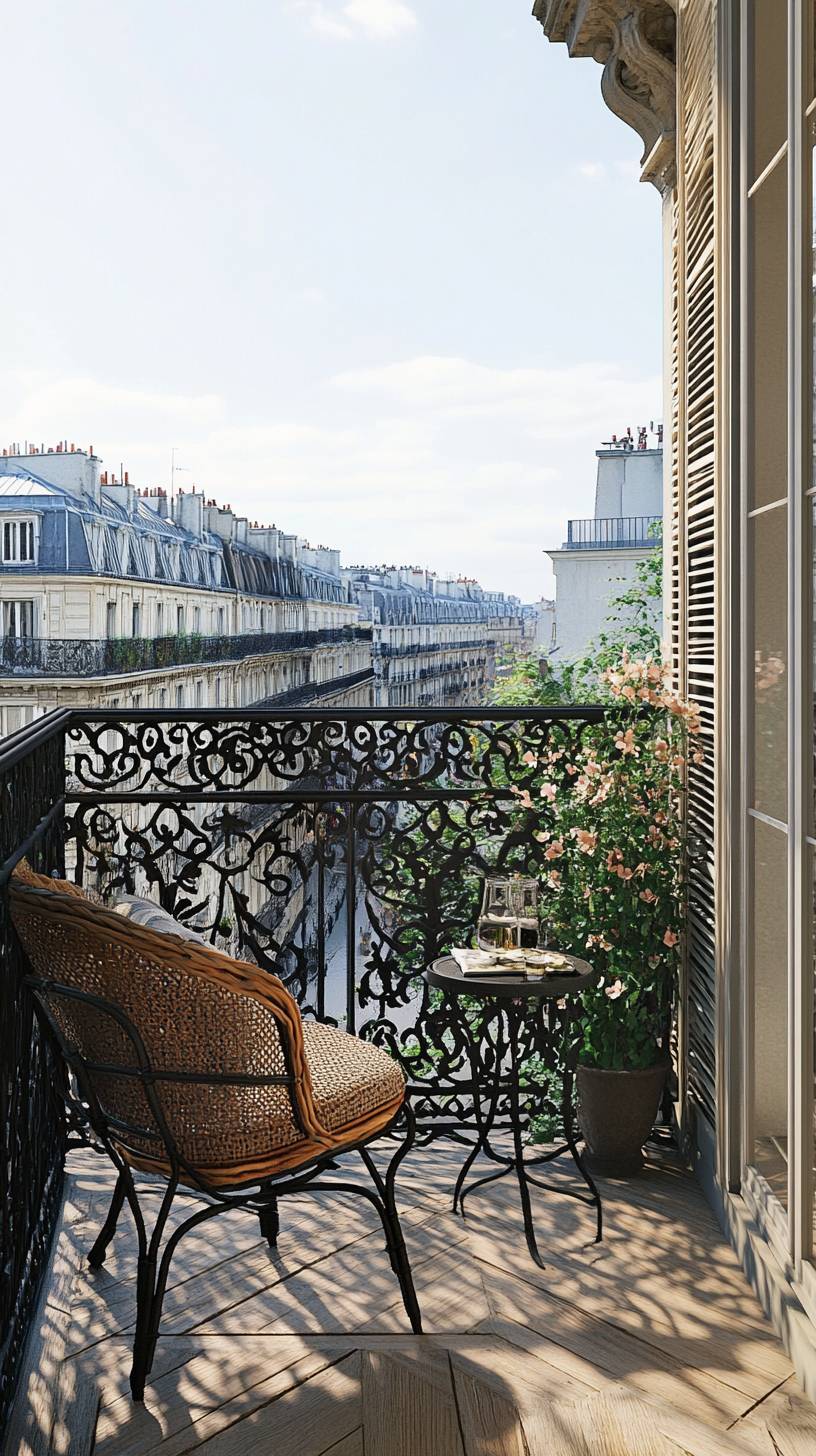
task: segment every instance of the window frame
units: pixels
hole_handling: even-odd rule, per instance
[[[0,520],[0,565],[7,567],[37,567],[39,560],[40,517],[36,513],[27,512],[18,514],[3,514]],[[22,529],[25,529],[31,545],[31,556],[21,557],[18,552],[6,555],[6,540],[14,541],[19,548]]]

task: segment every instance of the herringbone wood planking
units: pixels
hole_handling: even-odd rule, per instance
[[[145,1408],[134,1408],[126,1391],[134,1301],[133,1233],[125,1215],[105,1271],[79,1274],[71,1313],[70,1375],[80,1389],[102,1388],[95,1456],[241,1456],[279,1451],[291,1456],[531,1456],[675,1456],[735,1456],[736,1451],[774,1452],[770,1432],[785,1456],[816,1447],[814,1408],[795,1390],[788,1361],[768,1327],[694,1182],[675,1165],[649,1167],[639,1181],[605,1185],[607,1239],[599,1248],[592,1244],[591,1212],[569,1200],[538,1194],[535,1214],[548,1268],[538,1270],[527,1255],[511,1182],[474,1197],[465,1222],[450,1215],[448,1200],[460,1150],[442,1147],[415,1151],[404,1171],[404,1225],[425,1320],[426,1336],[411,1337],[379,1228],[354,1204],[302,1199],[283,1205],[279,1250],[267,1249],[251,1216],[232,1214],[190,1238],[174,1269]],[[96,1196],[96,1219],[104,1216],[105,1183],[95,1163],[85,1189]],[[72,1427],[70,1456],[85,1456]]]

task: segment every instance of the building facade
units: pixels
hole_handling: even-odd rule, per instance
[[[363,617],[372,623],[377,705],[390,707],[475,705],[487,703],[499,660],[505,652],[523,649],[532,637],[533,623],[517,598],[486,590],[472,579],[442,579],[419,567],[353,567],[343,572]]]
[[[595,452],[598,460],[593,518],[568,520],[567,537],[560,548],[547,550],[556,578],[555,648],[561,660],[583,657],[608,623],[611,603],[635,580],[638,564],[660,547],[663,506],[663,454],[661,444],[650,447],[648,431],[640,429],[636,439],[629,432],[613,439]],[[655,625],[660,627],[658,607]]]
[[[293,534],[254,525],[194,491],[169,500],[164,490],[139,491],[125,479],[110,478],[92,453],[61,445],[51,451],[6,449],[0,459],[0,734],[8,734],[53,707],[75,705],[167,708],[236,707],[262,702],[321,702],[368,706],[373,686],[371,635],[340,572],[338,552],[310,547]]]
[[[535,10],[549,39],[603,63],[602,93],[612,110],[638,132],[644,144],[643,175],[661,194],[665,246],[667,623],[669,656],[677,683],[702,709],[707,762],[689,769],[688,817],[693,847],[681,1028],[679,1118],[704,1185],[782,1335],[810,1396],[816,1395],[816,1084],[814,1080],[814,873],[816,869],[814,790],[814,514],[814,136],[816,76],[813,0],[537,0]]]

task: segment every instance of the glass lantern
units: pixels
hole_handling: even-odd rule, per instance
[[[481,912],[477,932],[477,943],[480,949],[488,951],[522,950],[537,948],[539,941],[538,903],[538,882],[534,879],[517,876],[507,877],[487,877],[484,882]]]

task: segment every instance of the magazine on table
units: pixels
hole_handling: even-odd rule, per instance
[[[494,976],[499,974],[516,975],[556,975],[560,976],[576,974],[572,959],[557,952],[540,949],[531,949],[500,951],[489,951],[467,948],[453,948],[451,954],[465,977]]]

